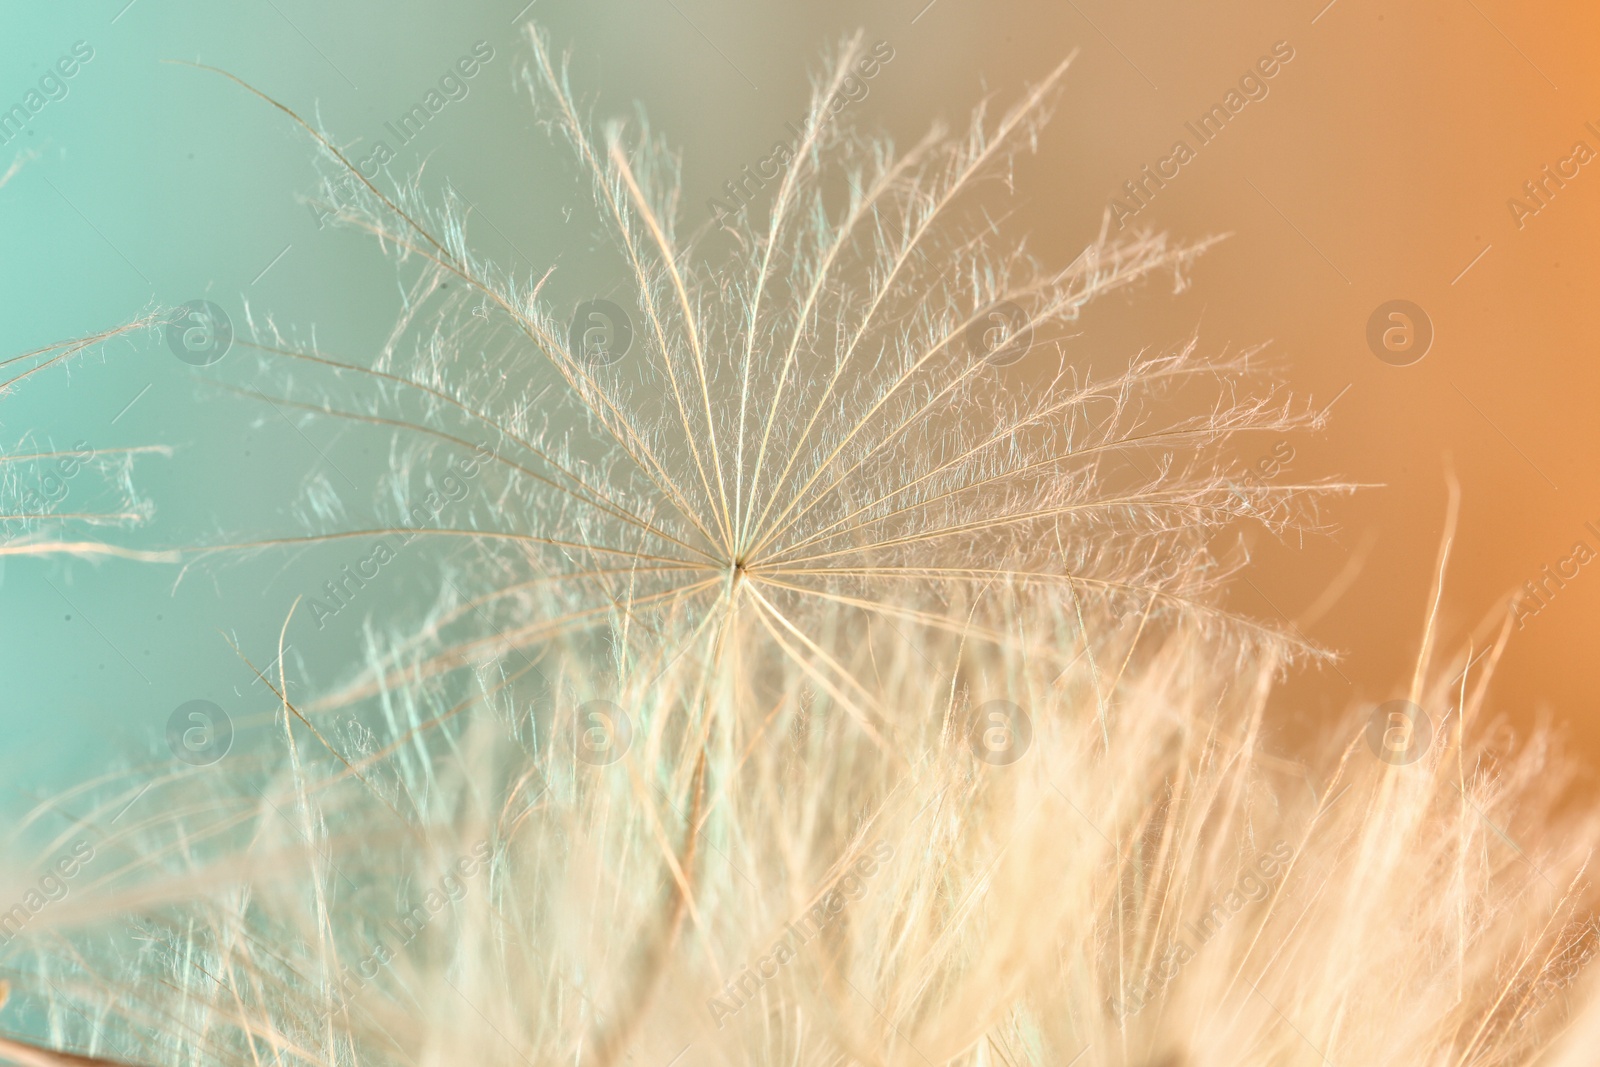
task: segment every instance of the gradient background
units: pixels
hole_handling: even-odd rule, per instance
[[[820,54],[856,26],[896,50],[851,118],[909,142],[937,119],[959,126],[985,91],[1007,103],[1076,47],[1082,50],[1037,153],[1017,162],[1010,232],[1064,264],[1092,237],[1111,198],[1280,40],[1296,57],[1138,216],[1184,241],[1227,233],[1175,299],[1155,285],[1090,313],[1084,351],[1109,359],[1199,336],[1208,352],[1268,342],[1279,374],[1297,394],[1338,403],[1326,434],[1293,440],[1295,459],[1278,478],[1336,476],[1377,486],[1325,506],[1330,532],[1288,545],[1261,537],[1234,606],[1261,617],[1297,620],[1310,638],[1347,654],[1339,666],[1299,675],[1278,694],[1280,742],[1343,707],[1401,694],[1421,631],[1451,468],[1463,484],[1463,513],[1443,613],[1442,647],[1450,650],[1581,538],[1598,550],[1600,433],[1595,417],[1600,160],[1590,164],[1519,230],[1509,198],[1600,127],[1600,10],[1573,2],[1536,8],[1494,0],[1179,3],[985,3],[957,0],[787,5],[716,0],[385,2],[110,0],[68,5],[0,0],[0,108],[10,107],[79,39],[96,55],[0,157],[33,156],[0,197],[0,356],[107,328],[153,307],[199,298],[310,330],[326,349],[364,360],[398,306],[390,269],[368,239],[318,226],[303,198],[315,189],[312,145],[288,120],[223,79],[160,59],[204,61],[238,74],[362,149],[481,39],[496,57],[393,163],[397,174],[427,163],[430,189],[449,181],[478,207],[471,239],[491,255],[541,269],[588,236],[565,224],[564,207],[585,207],[564,154],[537,129],[513,74],[526,57],[518,20],[536,17],[574,51],[574,83],[602,118],[645,105],[656,129],[682,150],[688,217],[801,114]],[[165,759],[164,724],[177,704],[204,697],[224,706],[247,741],[274,706],[222,633],[259,665],[272,659],[287,606],[356,556],[348,545],[207,567],[173,589],[174,567],[10,559],[0,584],[0,812],[113,765]],[[383,459],[381,441],[287,418],[205,385],[230,365],[195,372],[151,337],[106,346],[71,369],[33,377],[0,405],[0,446],[12,448],[26,431],[62,446],[170,443],[177,455],[142,463],[138,483],[159,507],[156,522],[125,543],[168,546],[299,530],[289,505],[308,476],[354,491]],[[1591,686],[1600,604],[1600,563],[1587,567],[1514,637],[1491,707],[1526,726],[1548,711],[1592,762],[1600,750]],[[1389,367],[1366,348],[1366,321],[1378,304],[1403,297],[1424,307],[1437,333],[1430,353],[1414,366]],[[355,653],[360,621],[347,612],[322,632],[300,627],[293,663],[315,675]],[[401,612],[429,600],[427,553],[418,552],[362,607]],[[1303,617],[1342,574],[1354,580],[1326,612]]]

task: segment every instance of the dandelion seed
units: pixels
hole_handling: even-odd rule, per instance
[[[824,110],[859,58],[860,38],[849,40],[815,91],[810,118],[763,219],[747,212],[731,226],[738,250],[721,258],[678,236],[676,163],[643,124],[589,130],[547,39],[533,31],[527,85],[543,115],[587,174],[600,224],[609,228],[638,313],[636,356],[615,367],[572,349],[562,315],[538,294],[551,274],[520,279],[473,254],[462,215],[427,207],[415,186],[386,195],[309,125],[335,167],[325,192],[331,219],[373,233],[403,264],[410,300],[397,334],[374,367],[290,341],[272,327],[253,346],[273,363],[324,375],[321,399],[272,398],[341,421],[400,426],[418,449],[481,447],[494,452],[494,499],[457,526],[421,529],[423,536],[500,541],[508,595],[450,623],[490,623],[497,655],[523,654],[569,631],[618,626],[617,613],[669,608],[707,656],[736,622],[840,687],[853,685],[815,645],[812,619],[841,609],[891,625],[956,601],[997,603],[996,589],[1137,605],[1164,618],[1188,613],[1267,641],[1278,635],[1216,609],[1207,594],[1221,574],[1207,547],[1209,533],[1246,514],[1277,525],[1326,485],[1260,486],[1244,501],[1221,477],[1220,450],[1236,435],[1281,431],[1311,422],[1276,401],[1223,398],[1205,416],[1160,426],[1145,409],[1157,393],[1240,373],[1248,359],[1200,360],[1192,344],[1171,355],[1137,357],[1122,372],[1096,378],[1068,358],[1065,330],[1093,300],[1165,270],[1181,274],[1203,247],[1176,247],[1155,236],[1102,237],[1064,270],[1053,270],[973,229],[979,185],[1035,139],[1066,62],[996,119],[981,112],[963,136],[933,134],[905,153],[860,139]],[[1001,374],[982,328],[997,307],[1009,308],[1004,346],[1023,336],[1046,382],[1030,386]],[[435,626],[424,635],[440,649],[411,679],[458,671],[488,645],[482,633],[454,639]],[[531,602],[515,593],[534,579],[566,596],[566,609],[530,625]],[[319,532],[215,549],[314,544],[393,527],[377,516],[369,529]],[[368,697],[394,678],[379,674],[343,694]],[[392,492],[404,511],[410,489]]]

